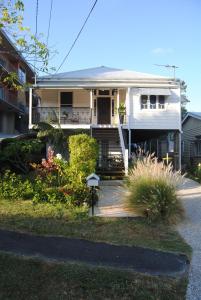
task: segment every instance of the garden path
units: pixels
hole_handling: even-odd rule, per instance
[[[129,212],[129,211],[125,206],[125,199],[126,195],[128,192],[124,186],[123,187],[123,182],[120,180],[113,180],[109,181],[101,181],[99,193],[99,199],[94,208],[94,215],[100,217],[135,217],[138,215],[137,214]],[[90,214],[91,216],[91,212],[90,210]]]
[[[177,226],[178,230],[183,237],[191,246],[193,250],[193,254],[191,264],[189,276],[189,282],[187,292],[187,300],[201,300],[201,185],[194,181],[186,178],[184,185],[179,188],[178,194],[182,201],[186,214],[184,221]]]

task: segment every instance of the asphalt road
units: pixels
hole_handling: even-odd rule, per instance
[[[3,230],[0,230],[0,250],[26,256],[34,256],[61,261],[68,261],[86,263],[98,266],[107,266],[126,269],[131,269],[138,272],[147,273],[157,275],[167,275],[172,276],[183,275],[188,271],[189,263],[187,257],[183,255],[179,255],[172,253],[167,253],[139,247],[121,246],[113,245],[105,243],[93,242],[85,240],[51,236],[39,236]]]

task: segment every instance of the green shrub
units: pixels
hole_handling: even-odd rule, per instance
[[[92,173],[95,172],[98,155],[98,145],[95,139],[90,137],[86,134],[77,134],[79,135],[74,135],[69,137],[69,149],[70,153],[69,166],[69,173],[71,177],[71,182],[75,184],[76,185],[82,184],[86,182],[86,177]]]
[[[0,152],[0,162],[1,166],[4,166],[15,171],[17,171],[26,174],[29,172],[30,168],[30,163],[38,159],[38,158],[41,154],[41,150],[44,148],[44,144],[40,141],[36,139],[28,140],[19,140],[11,139],[13,140],[8,142],[3,148]]]
[[[1,177],[0,184],[0,194],[1,198],[17,200],[18,199],[28,199],[32,197],[33,195],[33,190],[31,182],[28,179],[24,180],[21,176],[11,172],[7,170]]]
[[[176,194],[176,186],[180,183],[182,178],[179,172],[174,172],[171,165],[166,166],[163,162],[158,163],[157,159],[152,156],[149,156],[137,161],[134,167],[130,171],[128,182],[129,192],[128,200],[130,208],[139,210],[147,217],[151,220],[158,220],[162,219],[167,220],[176,215],[180,214],[181,210]]]

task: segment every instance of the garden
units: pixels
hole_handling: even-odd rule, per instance
[[[175,190],[182,178],[180,173],[173,171],[172,167],[160,163],[152,156],[137,160],[131,168],[125,183],[129,191],[127,202],[129,209],[139,210],[143,218],[106,218],[90,217],[88,213],[90,201],[90,191],[86,185],[86,177],[95,171],[98,154],[98,147],[96,141],[86,134],[82,133],[70,136],[68,140],[68,161],[60,148],[67,149],[67,141],[61,131],[51,135],[47,132],[40,133],[36,139],[7,141],[0,150],[1,169],[0,188],[0,228],[42,235],[64,236],[70,238],[79,238],[93,241],[110,243],[118,245],[126,245],[146,247],[159,250],[186,254],[190,259],[191,249],[172,226],[182,214],[182,210],[177,199]],[[166,277],[161,278],[108,268],[90,266],[72,263],[61,264],[54,262],[49,262],[39,259],[31,259],[0,252],[0,264],[2,272],[0,298],[15,299],[37,299],[47,299],[70,299],[102,299],[100,295],[109,299],[129,299],[133,298],[144,299],[184,299],[186,290],[187,282],[186,278],[171,279]],[[46,159],[46,143],[53,144],[58,147],[48,147]],[[53,287],[49,290],[49,281]],[[43,281],[43,288],[38,288]]]
[[[44,141],[38,138],[29,140],[13,140],[7,141],[7,144],[2,147],[0,154],[1,160],[0,198],[5,200],[16,201],[22,200],[26,201],[30,200],[33,205],[40,204],[46,204],[63,210],[66,209],[78,211],[87,211],[90,199],[90,191],[86,184],[86,177],[90,174],[95,171],[98,152],[98,146],[96,140],[90,137],[86,134],[78,134],[70,136],[68,142],[69,160],[64,159],[60,153],[56,153],[50,145],[47,150],[47,158],[41,158],[41,152],[45,149]],[[66,145],[67,148],[67,140]]]

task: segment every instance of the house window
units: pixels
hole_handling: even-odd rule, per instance
[[[147,109],[148,107],[148,96],[146,95],[142,95],[141,98],[141,109]]]
[[[95,98],[94,100],[94,117],[96,117],[97,106],[97,102]]]
[[[73,93],[71,92],[61,92],[60,95],[60,106],[63,107],[72,107],[73,105]]]
[[[0,88],[0,99],[3,100],[5,99],[5,96],[4,89],[1,85]]]
[[[0,58],[0,65],[4,67],[5,69],[6,65],[6,61],[4,59]]]
[[[160,109],[164,109],[165,107],[165,96],[159,96],[158,99],[158,108]]]
[[[112,116],[113,118],[115,113],[114,104],[114,99],[112,99]]]
[[[154,95],[150,95],[150,109],[156,109],[156,96]]]
[[[93,94],[95,97],[97,93],[96,90],[93,90]]]
[[[101,96],[103,96],[108,95],[106,96],[110,95],[110,91],[108,90],[99,90],[99,95]]]
[[[19,79],[22,83],[26,83],[26,72],[23,68],[19,67],[18,70],[18,75]]]

